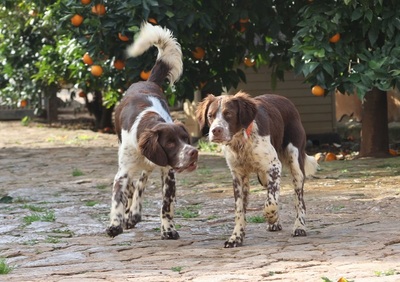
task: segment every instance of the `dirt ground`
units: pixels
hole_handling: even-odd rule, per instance
[[[0,275],[0,281],[256,281],[338,281],[342,276],[351,281],[400,281],[400,158],[323,162],[316,177],[308,180],[305,187],[308,237],[293,238],[290,234],[294,220],[293,193],[287,173],[284,173],[281,195],[281,215],[283,231],[273,233],[266,231],[266,223],[262,223],[262,208],[266,193],[253,177],[247,219],[248,223],[244,247],[224,249],[223,244],[233,229],[234,218],[233,211],[234,205],[230,173],[220,153],[200,153],[199,168],[195,172],[177,175],[177,191],[176,221],[181,238],[177,240],[160,240],[159,217],[161,193],[158,172],[152,175],[150,186],[146,189],[142,222],[134,229],[127,231],[113,239],[106,236],[112,183],[117,167],[117,140],[115,135],[101,134],[86,130],[71,130],[51,128],[38,124],[23,126],[18,122],[0,122],[0,256],[13,270],[8,274]]]

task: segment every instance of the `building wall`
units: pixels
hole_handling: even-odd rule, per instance
[[[243,69],[246,74],[247,83],[240,83],[237,89],[229,92],[233,94],[235,91],[242,90],[253,96],[269,93],[278,94],[289,98],[296,106],[299,111],[307,134],[316,134],[336,132],[335,110],[334,95],[329,95],[325,97],[317,97],[312,95],[310,85],[303,83],[302,77],[296,77],[293,72],[287,72],[285,75],[285,81],[283,82],[279,81],[275,90],[272,90],[271,83],[271,75],[270,70],[266,67],[262,67],[256,72],[251,68],[244,68]]]

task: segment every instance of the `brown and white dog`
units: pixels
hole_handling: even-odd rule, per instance
[[[148,81],[135,83],[131,85],[115,111],[115,126],[120,142],[118,156],[119,168],[114,180],[112,196],[110,223],[106,233],[113,238],[123,232],[123,228],[133,228],[141,219],[143,193],[149,176],[154,169],[159,167],[161,171],[162,186],[161,231],[162,239],[178,239],[179,235],[175,228],[173,218],[176,186],[175,185],[175,172],[192,171],[197,168],[198,150],[190,145],[190,136],[182,123],[172,121],[161,87],[163,80],[167,77],[172,85],[181,75],[183,67],[181,47],[168,29],[146,23],[142,25],[140,33],[134,44],[127,49],[128,56],[138,56],[154,45],[158,48],[158,56]],[[134,180],[137,172],[137,181]]]
[[[289,166],[294,181],[296,217],[292,234],[294,236],[306,236],[305,221],[305,215],[306,209],[303,197],[304,176],[315,173],[318,165],[314,158],[306,155],[305,150],[306,136],[297,110],[291,101],[281,96],[275,95],[264,95],[253,98],[242,91],[233,96],[218,96],[208,95],[198,106],[196,114],[201,128],[208,124],[210,141],[222,144],[225,157],[233,178],[233,186],[235,201],[235,225],[232,236],[224,243],[226,248],[234,247],[242,245],[244,239],[246,221],[245,216],[249,190],[249,178],[251,173],[255,173],[261,185],[266,188],[268,194],[264,207],[264,215],[269,225],[268,230],[277,231],[282,229],[279,219],[278,204],[280,191],[281,161]]]

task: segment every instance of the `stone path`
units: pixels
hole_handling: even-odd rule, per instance
[[[308,237],[292,238],[290,234],[294,219],[293,196],[289,178],[284,175],[281,196],[281,211],[283,230],[275,233],[267,232],[265,223],[259,223],[266,194],[253,178],[248,215],[248,223],[244,247],[224,249],[223,244],[233,229],[233,199],[230,176],[224,160],[219,153],[201,153],[199,169],[191,174],[178,174],[177,214],[176,218],[181,238],[175,241],[160,240],[159,215],[161,193],[158,174],[153,175],[151,184],[145,192],[143,220],[137,227],[113,239],[107,237],[104,232],[107,225],[112,182],[117,166],[117,137],[81,130],[70,131],[34,125],[25,128],[16,122],[0,122],[0,238],[0,255],[13,270],[8,274],[0,276],[0,281],[220,281],[323,281],[322,276],[336,282],[341,276],[352,281],[400,281],[400,158],[324,162],[317,177],[306,182],[306,193]]]

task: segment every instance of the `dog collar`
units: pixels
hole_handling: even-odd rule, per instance
[[[245,131],[247,138],[249,138],[251,134],[253,129],[253,125],[254,121],[252,121],[246,129]]]

